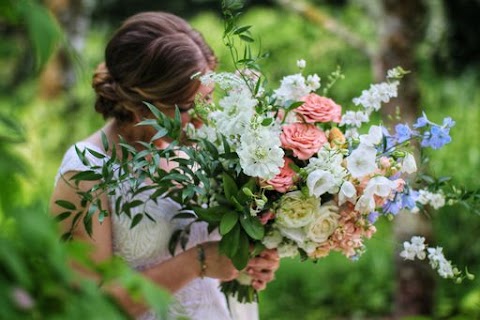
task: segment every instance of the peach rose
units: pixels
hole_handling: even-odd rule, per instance
[[[290,159],[285,157],[284,160],[285,160],[284,165],[281,169],[280,173],[270,180],[266,181],[267,184],[271,186],[277,191],[283,193],[290,191],[294,184],[296,179],[296,172],[289,166],[293,161]]]
[[[293,151],[294,156],[301,160],[307,160],[321,148],[327,141],[326,135],[323,131],[312,124],[298,123],[291,124],[282,126],[283,131],[280,136],[282,147]]]
[[[314,93],[309,94],[301,99],[304,103],[303,105],[295,109],[296,113],[303,115],[304,120],[308,123],[323,122],[334,122],[339,123],[341,120],[341,106],[337,104],[332,100],[328,98],[320,96]]]

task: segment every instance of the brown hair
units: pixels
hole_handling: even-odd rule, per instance
[[[143,12],[135,15],[126,20],[123,24],[115,33],[107,45],[105,53],[105,62],[99,65],[94,75],[92,84],[97,96],[94,108],[106,118],[112,117],[121,121],[133,121],[134,112],[144,109],[143,101],[155,102],[170,106],[186,104],[197,91],[200,84],[199,79],[192,79],[192,75],[214,69],[216,65],[216,59],[211,49],[205,42],[200,33],[195,30],[183,19],[171,14],[162,12]]]

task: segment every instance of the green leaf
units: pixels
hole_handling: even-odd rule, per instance
[[[262,121],[261,125],[262,123],[262,126],[268,126],[273,122],[273,118],[266,118]]]
[[[60,221],[62,221],[68,218],[72,213],[71,211],[66,211],[61,213],[56,216],[55,215],[55,220],[59,222]]]
[[[86,150],[95,157],[99,159],[104,159],[106,156],[103,154],[89,148],[86,149]]]
[[[264,226],[261,223],[258,218],[247,215],[246,217],[242,217],[239,219],[242,226],[245,231],[251,238],[255,240],[260,240],[264,238],[265,232]]]
[[[232,256],[230,257],[233,263],[237,270],[242,270],[247,266],[249,258],[250,258],[250,243],[248,237],[244,232],[240,231],[239,233],[238,240],[238,247],[236,253]]]
[[[109,214],[107,210],[101,210],[99,213],[98,217],[98,221],[102,224],[105,218],[109,216]]]
[[[224,235],[231,231],[238,221],[238,215],[237,213],[233,211],[228,211],[230,212],[225,213],[222,218],[220,224],[220,235]]]
[[[36,64],[37,70],[41,69],[53,53],[57,44],[60,42],[62,34],[61,29],[53,16],[46,7],[34,1],[23,1],[20,7],[23,18],[23,21],[27,27],[28,35],[33,46],[36,59]]]
[[[224,254],[231,259],[236,255],[238,249],[239,243],[239,237],[241,229],[239,225],[236,225],[231,231],[223,236],[220,241],[219,247],[219,251]]]
[[[250,26],[241,26],[243,27],[238,27],[234,29],[233,34],[237,34],[237,35],[242,33],[250,29],[252,27]]]
[[[177,173],[170,173],[162,178],[161,181],[172,180],[174,180],[178,182],[186,182],[190,181],[190,178],[183,174]]]
[[[76,174],[70,179],[78,182],[79,181],[93,181],[100,180],[102,177],[102,175],[91,170],[87,170],[89,171],[83,171]]]
[[[238,191],[238,187],[237,187],[236,183],[233,178],[226,173],[224,172],[222,175],[223,185],[224,191],[226,198],[226,199],[230,201],[232,196],[236,195]]]
[[[104,131],[102,129],[101,134],[101,138],[103,147],[106,152],[108,152],[109,148],[109,144],[108,139]]]
[[[197,216],[193,213],[188,211],[184,211],[177,214],[172,217],[172,221],[174,219],[195,219]]]
[[[133,217],[133,218],[131,222],[130,229],[134,228],[143,218],[144,215],[140,213],[139,213],[137,214]]]
[[[56,204],[63,208],[70,210],[76,210],[76,206],[72,203],[68,201],[64,200],[58,200],[54,202]]]
[[[244,34],[240,34],[239,36],[242,41],[243,39],[243,41],[251,43],[254,42],[254,39],[249,36],[248,36]]]
[[[227,209],[221,206],[217,206],[215,207],[211,207],[206,209],[199,207],[194,207],[193,209],[199,218],[200,219],[209,223],[210,224],[218,223],[222,220],[223,214],[226,210]]]
[[[168,246],[169,252],[172,256],[173,256],[180,240],[180,237],[182,233],[182,229],[177,229],[179,230],[175,230],[170,238]]]
[[[290,111],[301,106],[306,102],[303,101],[296,101],[298,102],[294,102],[288,106],[287,110]]]

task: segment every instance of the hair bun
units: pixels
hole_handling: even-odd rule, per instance
[[[96,93],[95,110],[103,115],[104,118],[115,117],[121,119],[126,119],[131,117],[131,111],[126,108],[120,102],[124,101],[126,97],[122,97],[123,90],[121,90],[116,82],[111,75],[105,63],[101,62],[97,67],[93,76],[92,82],[92,86]]]

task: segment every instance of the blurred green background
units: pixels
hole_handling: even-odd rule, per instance
[[[94,96],[90,84],[93,71],[103,58],[103,50],[110,34],[124,18],[139,11],[150,10],[170,11],[188,19],[203,34],[220,59],[219,70],[231,70],[231,62],[222,41],[223,23],[221,18],[219,1],[200,0],[168,1],[141,0],[67,1],[0,0],[0,182],[0,311],[0,318],[63,319],[80,318],[90,306],[111,318],[122,317],[115,306],[87,283],[80,289],[66,289],[73,276],[67,269],[66,256],[82,256],[81,250],[64,246],[55,241],[55,227],[48,217],[48,203],[55,175],[64,151],[72,144],[100,127],[104,121],[93,109]],[[417,77],[421,100],[419,108],[437,123],[446,116],[452,116],[457,124],[452,130],[453,142],[441,150],[430,154],[429,172],[437,176],[452,175],[456,184],[473,189],[479,189],[480,149],[480,53],[479,27],[480,5],[478,1],[428,0],[418,2],[426,9],[420,24],[424,30],[412,54],[417,65],[411,72]],[[367,244],[368,250],[357,263],[348,261],[342,256],[333,254],[316,264],[284,259],[274,281],[260,296],[261,319],[389,319],[394,316],[395,266],[394,252],[401,244],[393,240],[391,223],[380,222],[378,232]],[[307,60],[306,74],[317,73],[324,81],[339,65],[346,77],[329,93],[345,109],[354,108],[351,100],[376,81],[371,58],[325,25],[314,23],[281,1],[247,1],[241,23],[251,24],[254,37],[271,56],[261,64],[273,87],[285,75],[297,72],[296,59]],[[460,285],[436,277],[432,314],[409,319],[480,319],[480,231],[480,216],[457,204],[433,213],[430,217],[434,232],[433,245],[443,245],[445,255],[460,267],[467,266],[478,278]],[[384,31],[379,23],[383,6],[393,1],[344,0],[310,1],[317,12],[360,38],[373,50],[378,50],[379,35]]]

